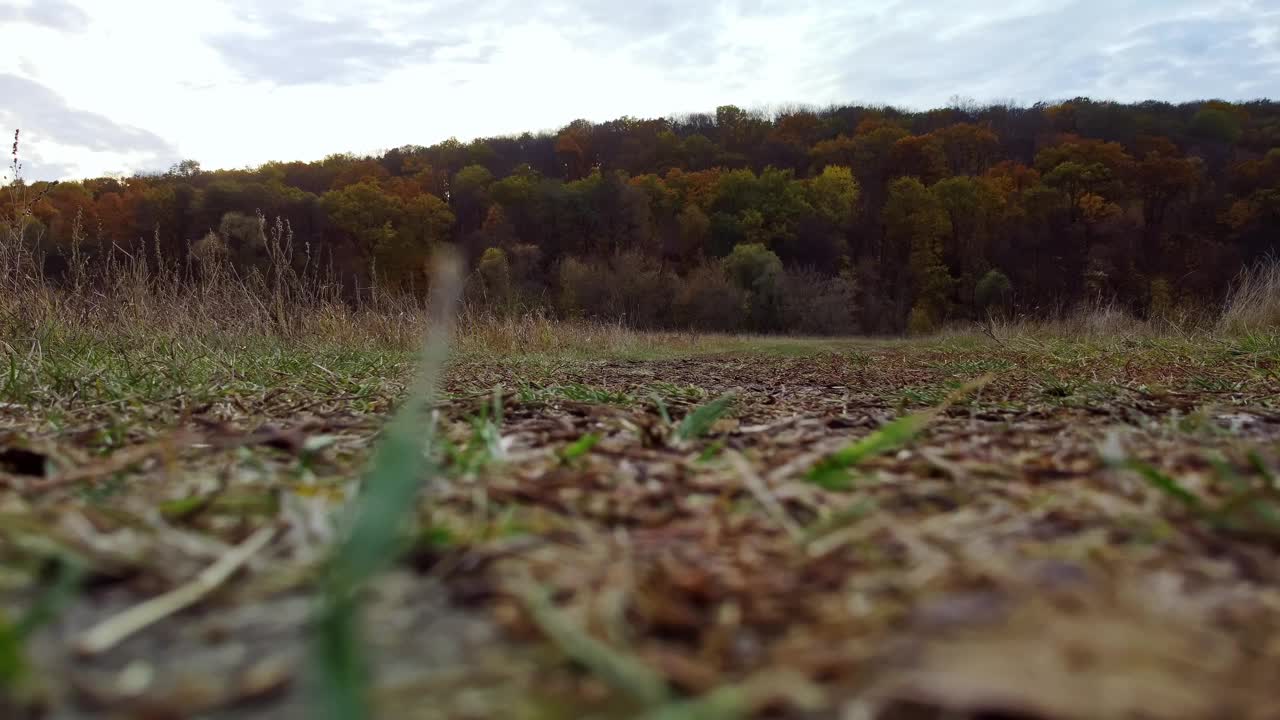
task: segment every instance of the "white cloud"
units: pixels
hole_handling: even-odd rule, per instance
[[[594,120],[712,110],[717,104],[770,105],[793,102],[883,102],[922,107],[944,103],[954,95],[1034,101],[1085,94],[1123,100],[1184,100],[1207,96],[1248,97],[1280,88],[1280,14],[1259,3],[1200,0],[1013,0],[958,4],[936,0],[888,3],[868,0],[562,0],[538,4],[515,0],[379,0],[354,4],[314,0],[285,4],[270,0],[40,0],[0,3],[0,31],[21,24],[21,32],[7,32],[0,73],[37,83],[58,98],[62,113],[106,122],[53,129],[48,107],[37,113],[6,97],[3,120],[29,129],[33,151],[75,174],[156,168],[179,156],[197,159],[206,167],[239,167],[276,159],[314,159],[336,151],[364,152],[405,144],[554,128],[580,116]]]
[[[11,2],[0,2],[0,23],[9,24],[28,24],[66,31],[80,31],[86,28],[88,23],[88,16],[78,7],[65,0],[35,0],[23,3]]]

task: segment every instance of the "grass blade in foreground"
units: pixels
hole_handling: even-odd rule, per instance
[[[584,435],[560,451],[560,457],[562,461],[566,463],[571,462],[588,454],[600,440],[599,436],[593,433],[589,433]]]
[[[26,670],[25,644],[37,630],[54,619],[77,591],[84,573],[84,568],[79,561],[69,556],[58,556],[56,574],[47,588],[36,597],[26,611],[16,622],[10,623],[0,614],[0,696],[15,689]]]
[[[636,658],[613,649],[593,637],[584,629],[580,628],[555,607],[547,590],[527,580],[512,586],[512,592],[524,605],[537,625],[565,654],[585,667],[602,680],[641,704],[650,707],[662,705],[670,698],[670,691],[661,675]]]
[[[1183,505],[1196,514],[1205,514],[1206,509],[1198,496],[1185,488],[1175,480],[1151,465],[1136,459],[1131,459],[1121,465],[1139,474],[1149,485]]]
[[[683,442],[700,437],[710,431],[711,427],[727,412],[736,400],[736,396],[732,393],[727,393],[712,401],[695,409],[684,418],[676,431],[676,439]]]
[[[809,482],[831,490],[842,490],[850,488],[851,480],[848,471],[865,460],[902,446],[919,434],[935,417],[943,412],[962,397],[981,388],[991,381],[992,376],[985,375],[956,390],[937,406],[926,411],[899,418],[866,436],[836,451],[818,463],[811,469],[806,478]]]
[[[1249,463],[1263,478],[1262,488],[1253,488],[1223,458],[1210,458],[1209,461],[1218,479],[1231,482],[1237,491],[1217,504],[1208,503],[1200,496],[1188,489],[1173,477],[1144,461],[1117,455],[1106,459],[1113,468],[1132,471],[1153,488],[1185,508],[1193,518],[1206,522],[1216,529],[1258,536],[1275,537],[1280,530],[1280,507],[1271,474],[1263,459],[1254,452],[1249,455]]]
[[[316,686],[312,690],[315,714],[337,720],[356,720],[370,717],[368,692],[369,676],[360,645],[358,593],[365,583],[394,560],[402,522],[412,508],[422,480],[431,478],[436,471],[426,457],[434,427],[422,425],[420,410],[431,405],[448,355],[455,308],[461,289],[460,262],[451,252],[440,260],[435,277],[431,306],[433,316],[422,353],[418,376],[410,393],[384,431],[363,482],[346,535],[336,550],[321,589],[322,597],[311,643]]]

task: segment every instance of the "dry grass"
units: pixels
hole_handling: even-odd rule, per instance
[[[1033,344],[1050,341],[1062,341],[1096,343],[1115,343],[1176,338],[1186,340],[1198,339],[1203,341],[1220,336],[1240,336],[1241,328],[1227,325],[1212,312],[1185,310],[1173,315],[1156,315],[1146,318],[1138,317],[1120,304],[1111,301],[1086,304],[1043,317],[1019,316],[1012,318],[994,316],[981,323],[953,324],[936,334],[935,339],[946,341],[993,341],[997,344],[1012,343]],[[1267,330],[1266,326],[1254,330]]]
[[[172,338],[224,347],[260,339],[283,346],[358,348],[383,351],[407,351],[416,347],[427,330],[428,302],[409,295],[387,293],[347,294],[335,279],[319,271],[311,258],[295,259],[288,227],[262,224],[272,260],[266,271],[238,272],[227,264],[165,258],[155,248],[129,252],[120,249],[91,261],[75,256],[68,275],[56,283],[40,275],[38,257],[26,254],[22,271],[0,281],[0,337],[7,342],[54,337],[73,337],[115,342],[126,339],[148,344]],[[770,344],[785,347],[805,339],[773,339],[679,331],[639,332],[618,321],[557,318],[545,311],[502,312],[474,305],[462,309],[455,329],[455,346],[461,355],[534,355],[648,358],[660,355],[724,352]]]
[[[1228,299],[1219,323],[1220,331],[1236,335],[1264,332],[1274,332],[1280,329],[1280,259],[1273,257],[1242,272]]]
[[[288,344],[320,342],[334,346],[405,350],[415,347],[427,329],[428,302],[403,294],[375,293],[351,299],[334,279],[319,272],[311,259],[295,260],[288,228],[263,224],[272,262],[266,270],[242,273],[216,260],[178,262],[146,248],[131,253],[119,248],[90,262],[75,256],[68,276],[55,284],[40,273],[41,259],[29,253],[10,252],[5,257],[22,268],[0,279],[0,336],[8,340],[45,337],[55,334],[108,338],[181,339],[220,342],[265,338]],[[643,353],[655,343],[678,350],[694,350],[704,339],[693,333],[640,334],[617,322],[557,320],[540,311],[514,315],[468,307],[462,314],[458,327],[460,351],[504,354],[589,352],[611,354]]]

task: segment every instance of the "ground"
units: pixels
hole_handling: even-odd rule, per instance
[[[723,340],[534,354],[454,352],[432,411],[410,414],[433,459],[414,502],[395,509],[405,520],[393,565],[363,588],[361,647],[371,666],[372,701],[384,717],[1241,718],[1277,717],[1271,691],[1280,680],[1280,509],[1273,475],[1280,463],[1280,344],[1274,338],[956,338],[925,341]],[[65,337],[9,348],[9,368],[0,397],[0,630],[0,662],[11,712],[63,717],[310,717],[334,695],[317,666],[357,652],[324,644],[324,568],[344,534],[334,517],[351,506],[375,445],[394,437],[385,420],[404,398],[417,360],[412,352],[256,340],[245,344]],[[188,590],[196,594],[170,608],[156,607]]]

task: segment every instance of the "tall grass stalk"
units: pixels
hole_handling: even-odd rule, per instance
[[[456,302],[461,293],[461,267],[456,257],[442,257],[433,288],[433,315],[422,351],[419,374],[409,395],[384,431],[364,479],[344,538],[334,554],[322,588],[322,600],[313,629],[312,660],[315,684],[312,692],[316,715],[337,720],[358,720],[370,717],[369,674],[361,646],[359,595],[366,583],[395,559],[404,521],[411,515],[420,486],[434,477],[438,471],[428,459],[434,428],[423,420],[423,410],[432,406],[448,354]]]

